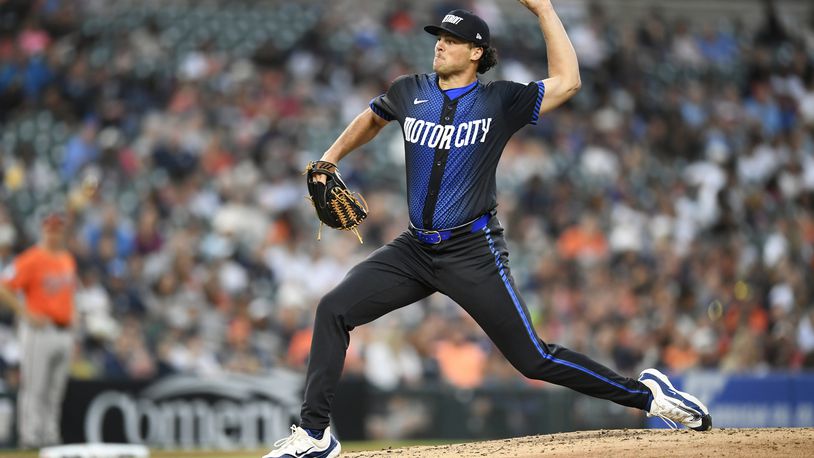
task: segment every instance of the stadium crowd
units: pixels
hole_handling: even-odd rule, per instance
[[[514,3],[483,0],[414,8],[406,2],[384,2],[362,15],[342,3],[248,2],[233,10],[206,2],[117,2],[52,0],[0,2],[0,195],[0,269],[36,238],[39,220],[47,209],[67,208],[71,227],[69,244],[79,263],[78,338],[71,370],[73,378],[144,379],[171,373],[210,375],[228,371],[260,374],[274,365],[305,369],[315,305],[351,266],[407,228],[400,129],[388,126],[376,140],[341,163],[346,182],[366,195],[372,214],[362,227],[363,246],[350,234],[324,230],[320,242],[301,173],[306,161],[318,158],[342,127],[399,74],[429,71],[433,41],[420,27],[457,5],[473,9],[492,23],[501,63],[484,77],[529,81],[546,76],[543,43],[534,23],[519,22],[506,12]],[[760,24],[747,25],[733,17],[708,22],[668,17],[655,10],[627,22],[615,20],[598,2],[565,16],[582,67],[583,89],[574,101],[521,132],[508,144],[498,171],[499,213],[509,236],[513,272],[543,339],[573,348],[632,376],[647,365],[676,373],[704,368],[735,372],[814,369],[814,18],[767,14]],[[436,295],[353,331],[346,369],[383,390],[437,380],[462,388],[527,382],[508,365],[478,327],[444,296]],[[0,328],[0,367],[4,386],[15,388],[19,355],[11,313],[3,310]]]

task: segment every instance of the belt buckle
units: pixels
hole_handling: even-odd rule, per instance
[[[441,235],[439,231],[429,230],[418,230],[417,232],[420,240],[427,244],[435,245],[439,244],[442,240]]]

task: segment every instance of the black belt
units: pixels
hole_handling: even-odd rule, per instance
[[[432,230],[419,229],[410,224],[409,229],[416,238],[423,243],[431,245],[435,245],[454,237],[468,233],[474,233],[479,231],[485,227],[490,219],[495,213],[495,209],[470,222],[450,229]]]

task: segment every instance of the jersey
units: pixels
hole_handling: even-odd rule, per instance
[[[536,124],[545,90],[542,80],[525,85],[511,81],[479,82],[461,96],[450,99],[439,86],[437,73],[402,76],[393,81],[387,92],[373,99],[370,104],[372,111],[387,121],[397,120],[401,127],[405,150],[408,207],[411,224],[417,228],[438,230],[459,226],[472,220],[495,208],[497,204],[495,176],[497,165],[507,142],[513,134],[526,124]]]
[[[76,279],[76,264],[71,254],[66,251],[55,253],[38,246],[33,246],[19,255],[12,265],[8,267],[3,276],[4,283],[12,289],[22,291],[25,296],[27,309],[37,314],[46,316],[55,323],[62,326],[70,325],[73,317],[75,283]]]

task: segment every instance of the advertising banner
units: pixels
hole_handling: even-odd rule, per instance
[[[725,374],[709,372],[687,374],[677,377],[671,376],[671,380],[678,389],[693,394],[707,405],[713,417],[713,427],[814,427],[814,373]],[[667,427],[661,420],[652,418],[648,422],[651,427]]]
[[[148,382],[71,381],[67,390],[62,419],[63,438],[66,443],[89,442],[110,442],[144,444],[150,447],[174,449],[190,449],[201,448],[221,450],[252,448],[260,448],[289,433],[288,428],[299,414],[303,377],[299,374],[282,370],[276,370],[268,376],[260,377],[231,374],[208,378],[184,376],[172,376]]]

